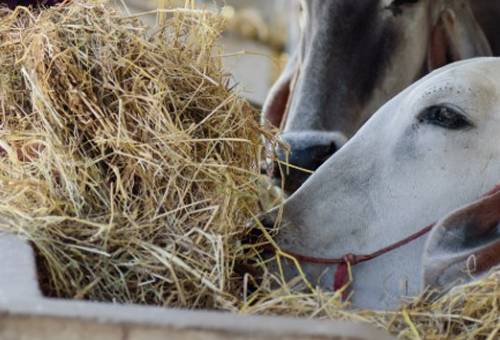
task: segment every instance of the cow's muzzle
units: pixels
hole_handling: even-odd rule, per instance
[[[337,133],[319,132],[309,131],[307,132],[300,132],[284,133],[280,138],[284,146],[278,146],[276,152],[277,156],[277,160],[273,168],[273,178],[277,186],[282,186],[286,194],[290,195],[297,191],[307,179],[345,143],[346,138]]]

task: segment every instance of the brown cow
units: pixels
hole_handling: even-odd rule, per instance
[[[283,163],[287,160],[296,167],[314,171],[335,152],[360,128],[379,107],[406,87],[430,71],[451,62],[476,56],[490,56],[492,51],[480,25],[477,21],[471,6],[481,15],[480,22],[485,28],[488,37],[500,39],[497,22],[500,17],[500,6],[498,1],[484,0],[477,1],[459,0],[302,0],[301,41],[287,68],[272,90],[264,109],[264,119],[273,125],[282,127],[281,139],[290,145],[289,160],[282,150],[277,150]],[[274,176],[279,180],[284,175],[285,190],[291,194],[308,178],[309,173],[291,168],[278,171],[276,166]],[[496,52],[500,53],[500,43],[492,42]]]

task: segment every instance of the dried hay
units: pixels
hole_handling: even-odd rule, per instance
[[[432,294],[426,295],[412,301],[398,311],[390,312],[383,312],[347,309],[339,304],[339,300],[337,295],[319,290],[310,290],[310,294],[290,293],[286,295],[283,289],[280,294],[274,293],[275,298],[259,301],[250,312],[269,315],[289,315],[328,320],[333,319],[338,319],[362,322],[371,324],[385,330],[401,339],[448,339],[452,340],[479,339],[492,340],[500,338],[500,273],[492,273],[492,275],[484,279],[456,289],[438,299],[432,298]]]
[[[101,301],[129,302],[179,307],[237,309],[242,280],[234,273],[239,260],[247,251],[240,242],[249,230],[242,228],[257,210],[260,142],[257,112],[228,88],[229,79],[222,69],[215,45],[222,23],[214,14],[186,10],[172,11],[167,28],[149,36],[138,19],[122,17],[103,4],[86,1],[35,13],[25,8],[1,11],[0,82],[2,117],[0,136],[4,157],[0,169],[0,210],[4,229],[12,230],[33,242],[40,256],[41,266],[46,269],[44,285],[52,295]]]
[[[257,113],[227,85],[229,78],[223,71],[215,42],[222,28],[221,20],[212,14],[189,9],[163,11],[169,15],[165,27],[151,34],[134,18],[121,16],[99,1],[77,2],[38,13],[24,8],[0,10],[0,149],[2,156],[0,167],[0,228],[20,235],[33,243],[38,253],[46,294],[60,297],[190,308],[209,308],[248,314],[287,315],[327,319],[336,318],[369,322],[404,338],[449,339],[483,338],[492,340],[500,335],[500,305],[499,278],[494,276],[456,291],[435,302],[425,297],[394,314],[347,310],[340,294],[317,290],[301,278],[286,282],[266,271],[265,262],[259,258],[259,246],[273,239],[263,230],[257,230],[264,235],[255,242],[254,231],[245,226],[259,211],[260,186],[259,167],[261,149],[260,136],[268,133],[259,129]],[[292,288],[306,287],[302,294]]]

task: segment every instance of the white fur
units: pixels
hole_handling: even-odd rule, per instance
[[[292,196],[284,203],[284,220],[278,242],[284,249],[310,256],[337,258],[349,253],[364,254],[373,252],[405,238],[441,218],[453,210],[476,199],[496,185],[500,177],[500,58],[479,58],[453,64],[435,72],[416,83],[382,107],[352,139],[330,159]],[[353,306],[380,309],[395,308],[403,297],[417,295],[421,290],[421,256],[426,237],[370,262],[354,267]],[[474,128],[456,131],[418,122],[416,116],[426,108],[438,104],[450,104],[460,108],[474,124]],[[332,268],[303,264],[311,279],[318,279],[326,269],[328,273],[322,276],[322,286],[331,287]]]

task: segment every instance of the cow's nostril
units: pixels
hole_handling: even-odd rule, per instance
[[[280,138],[286,148],[279,146],[275,149],[278,160],[274,165],[273,179],[277,185],[281,185],[288,196],[292,194],[302,186],[302,185],[310,176],[314,172],[332,156],[339,150],[345,140],[339,133],[328,133],[316,131],[309,131],[307,132],[292,132],[284,133]]]
[[[318,165],[315,170],[324,163],[332,156],[338,151],[337,144],[334,142],[332,142],[326,149],[325,153],[320,157],[319,161],[320,161]]]
[[[328,152],[328,157],[332,156],[332,155],[338,151],[337,144],[334,142],[333,141],[330,145]]]
[[[314,152],[311,153],[315,156],[313,156],[313,162],[311,162],[310,166],[308,169],[312,171],[316,170],[332,156],[336,153],[338,149],[336,144],[337,143],[333,142],[329,144],[322,146],[318,146]]]

